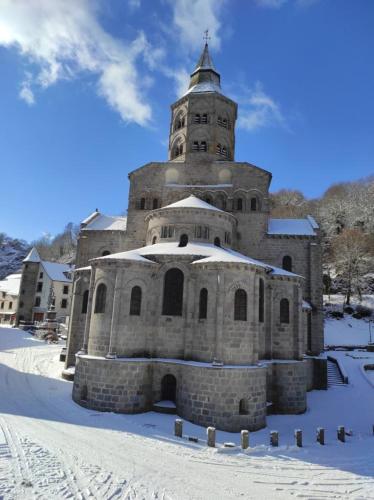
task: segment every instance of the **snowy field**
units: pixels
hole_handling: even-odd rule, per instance
[[[354,319],[351,315],[345,314],[344,318],[340,319],[328,318],[325,319],[325,345],[339,346],[346,345],[344,346],[356,345],[363,346],[368,344],[370,340],[369,320],[365,319]],[[344,295],[332,295],[330,296],[324,296],[324,304],[329,303],[328,309],[332,310],[343,311],[343,305]],[[361,303],[354,297],[351,302],[354,307],[359,304],[370,308],[374,311],[374,295],[364,295]],[[372,317],[371,327],[372,337],[374,343],[374,318]]]
[[[17,329],[0,328],[0,498],[9,499],[171,499],[227,499],[232,498],[261,499],[295,498],[318,499],[374,499],[374,437],[371,432],[374,421],[374,389],[361,366],[374,362],[374,355],[365,352],[337,353],[350,379],[350,385],[335,387],[326,391],[314,391],[308,394],[308,411],[301,416],[272,416],[268,418],[268,428],[250,435],[251,450],[243,454],[239,448],[231,450],[221,448],[224,441],[239,443],[239,434],[218,432],[219,448],[211,449],[204,445],[205,429],[185,422],[185,434],[203,439],[197,444],[173,437],[174,416],[149,413],[138,415],[105,414],[79,407],[71,401],[71,383],[58,378],[63,365],[57,360],[62,346],[46,344]],[[345,444],[336,441],[336,427],[343,424],[354,432]],[[298,449],[293,444],[293,432],[297,427],[304,430],[304,448]],[[277,450],[268,446],[269,430],[279,430],[280,446]],[[315,443],[315,429],[319,426],[326,427],[326,447]]]

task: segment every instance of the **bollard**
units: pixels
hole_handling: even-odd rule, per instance
[[[243,449],[247,449],[249,446],[249,431],[247,430],[242,430],[241,433],[241,448]]]
[[[322,445],[326,444],[325,443],[325,429],[320,427],[318,428],[317,429],[317,442],[318,442]]]
[[[208,427],[207,430],[207,443],[208,447],[215,447],[216,441],[216,429],[213,427]]]
[[[344,442],[345,442],[345,430],[344,426],[339,426],[337,430],[337,437],[339,441]]]
[[[279,444],[279,436],[278,431],[271,431],[270,434],[270,445],[274,447],[277,447]]]
[[[296,429],[294,433],[295,439],[295,443],[297,447],[302,447],[302,430],[298,429]]]
[[[183,435],[183,421],[179,419],[176,419],[175,422],[175,436],[178,437],[182,437]]]

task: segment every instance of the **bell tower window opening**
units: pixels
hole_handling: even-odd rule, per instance
[[[199,149],[201,151],[206,152],[207,150],[207,145],[206,141],[202,141],[200,144]]]
[[[239,211],[243,211],[243,200],[242,198],[238,198],[236,201],[236,210]]]
[[[153,199],[152,208],[155,209],[159,208],[159,202],[158,198],[155,198]]]
[[[174,126],[174,131],[175,131],[179,130],[185,126],[185,116],[179,115],[176,120]]]
[[[252,197],[250,201],[250,207],[251,211],[257,211],[258,209],[258,204],[257,199],[256,197]]]
[[[283,257],[282,264],[282,268],[287,271],[292,272],[292,258],[288,255],[287,255]]]
[[[208,123],[208,119],[207,114],[202,114],[201,118],[201,122],[202,124],[206,124]]]
[[[218,247],[222,247],[221,246],[220,238],[219,237],[215,237],[214,240],[214,245]]]
[[[144,197],[143,196],[140,200],[140,205],[139,205],[141,210],[144,210],[145,209],[146,201]]]
[[[192,151],[199,151],[199,143],[198,141],[194,141],[192,147]]]
[[[195,114],[194,117],[194,123],[201,123],[201,118],[200,114]]]
[[[176,145],[175,145],[172,152],[172,159],[173,159],[183,154],[183,145],[184,144],[180,143]]]

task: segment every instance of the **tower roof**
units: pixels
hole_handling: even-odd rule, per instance
[[[206,43],[193,72],[191,76],[189,88],[185,95],[190,93],[211,92],[216,92],[221,93],[220,80],[220,76],[214,67],[209,51],[208,43]]]
[[[29,253],[23,261],[24,262],[32,262],[36,263],[41,262],[41,260],[37,250],[34,246]]]

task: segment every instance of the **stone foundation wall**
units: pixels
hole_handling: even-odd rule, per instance
[[[153,403],[161,400],[161,381],[166,374],[172,374],[176,379],[176,405],[178,415],[197,424],[206,426],[213,425],[219,429],[235,433],[243,429],[256,430],[266,426],[266,367],[215,368],[210,365],[205,366],[171,361],[117,359],[113,360],[83,356],[77,356],[73,393],[73,400],[83,406],[97,410],[124,413],[136,413],[151,410]],[[241,411],[239,403],[243,399]]]
[[[273,413],[284,414],[297,414],[305,412],[306,408],[307,374],[307,363],[304,361],[285,361],[273,361],[267,365],[268,369],[268,375],[267,379],[268,387],[267,393],[269,401],[273,402]]]

